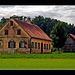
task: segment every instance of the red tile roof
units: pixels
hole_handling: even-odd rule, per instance
[[[75,35],[74,35],[70,33],[69,34],[70,36],[75,39]]]
[[[19,25],[32,37],[37,38],[48,40],[51,40],[47,35],[41,28],[36,25],[27,23],[26,22],[14,19],[18,24]]]

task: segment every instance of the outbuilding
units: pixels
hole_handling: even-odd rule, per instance
[[[75,52],[75,35],[74,35],[70,33],[69,34],[65,43],[64,47],[62,48],[63,52]]]

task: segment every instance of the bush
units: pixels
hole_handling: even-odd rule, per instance
[[[57,48],[51,48],[51,51],[54,52],[58,50]]]
[[[63,49],[59,48],[59,52],[60,51]]]
[[[61,54],[62,53],[61,49],[62,50],[60,47],[58,51],[58,48],[57,51],[54,52],[57,54]]]

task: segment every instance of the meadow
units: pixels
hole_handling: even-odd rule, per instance
[[[52,53],[50,54],[0,54],[0,69],[75,69],[75,53],[62,53],[60,54]]]
[[[18,58],[20,59],[0,59],[0,69],[75,69],[75,59],[22,59]]]

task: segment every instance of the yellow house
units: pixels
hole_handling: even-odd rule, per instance
[[[18,20],[17,18],[13,19],[15,18],[12,18],[10,19],[1,27],[0,32],[0,52],[3,53],[28,53],[26,54],[33,53],[50,53],[51,51],[51,39],[47,36],[45,32],[36,25],[32,24],[30,24],[30,20],[27,20],[26,22]]]

